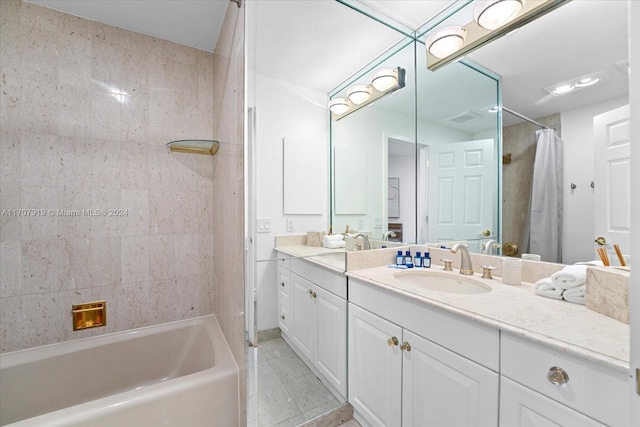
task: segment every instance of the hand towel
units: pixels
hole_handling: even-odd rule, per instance
[[[587,265],[570,265],[563,268],[562,270],[552,274],[551,279],[554,285],[561,288],[566,289],[582,285],[586,283],[586,277]]]
[[[562,293],[562,297],[566,300],[573,303],[580,304],[585,304],[585,295],[586,285],[582,285],[578,286],[567,289]]]
[[[562,299],[562,293],[564,289],[559,287],[555,286],[551,279],[552,278],[544,278],[535,283],[534,288],[536,293],[542,296],[555,299]]]
[[[347,243],[343,240],[340,241],[326,241],[328,242],[323,241],[323,247],[325,248],[332,249],[345,248]]]
[[[322,245],[325,247],[329,247],[331,242],[340,242],[340,241],[344,242],[344,236],[341,234],[336,234],[332,235],[324,235],[322,238]]]

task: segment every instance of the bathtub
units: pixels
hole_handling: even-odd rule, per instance
[[[238,369],[214,315],[197,318],[8,353],[0,354],[0,425],[16,427],[37,426],[90,426],[94,427],[163,426],[195,427],[208,426],[239,426],[239,386]]]

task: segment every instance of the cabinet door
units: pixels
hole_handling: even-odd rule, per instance
[[[307,280],[294,273],[291,274],[292,311],[292,321],[289,323],[290,327],[290,337],[297,348],[309,361],[313,361],[313,342],[314,316],[313,284]]]
[[[498,426],[498,391],[499,375],[492,371],[409,331],[405,330],[403,336],[403,374],[402,413],[403,427],[446,426],[456,427],[471,426]]]
[[[374,427],[392,427],[401,425],[402,357],[399,345],[390,341],[394,336],[399,344],[402,334],[402,328],[352,304],[349,304],[349,342],[348,346],[349,400],[353,407],[357,417],[362,417],[365,424]]]
[[[315,301],[316,319],[316,352],[315,365],[322,375],[346,398],[347,389],[346,380],[347,374],[346,363],[347,341],[346,337],[347,321],[347,304],[345,300],[333,294],[318,287],[313,287],[318,296]]]
[[[500,426],[511,427],[604,427],[604,425],[578,412],[502,376],[500,382]]]

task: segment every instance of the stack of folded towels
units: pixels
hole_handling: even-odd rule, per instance
[[[571,302],[579,304],[585,304],[586,275],[587,265],[571,265],[565,267],[561,270],[551,275],[551,277],[542,279],[535,283],[534,287],[537,294],[551,298],[560,299],[564,299]]]
[[[330,249],[345,248],[346,244],[344,240],[344,236],[341,234],[333,234],[331,235],[324,235],[322,239],[322,243],[323,247]]]

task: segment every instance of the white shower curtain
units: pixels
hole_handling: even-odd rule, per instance
[[[552,262],[562,262],[563,187],[563,142],[553,129],[543,129],[536,132],[537,141],[532,186],[530,198],[529,215],[525,232],[523,247],[526,252],[540,255],[543,261]]]

